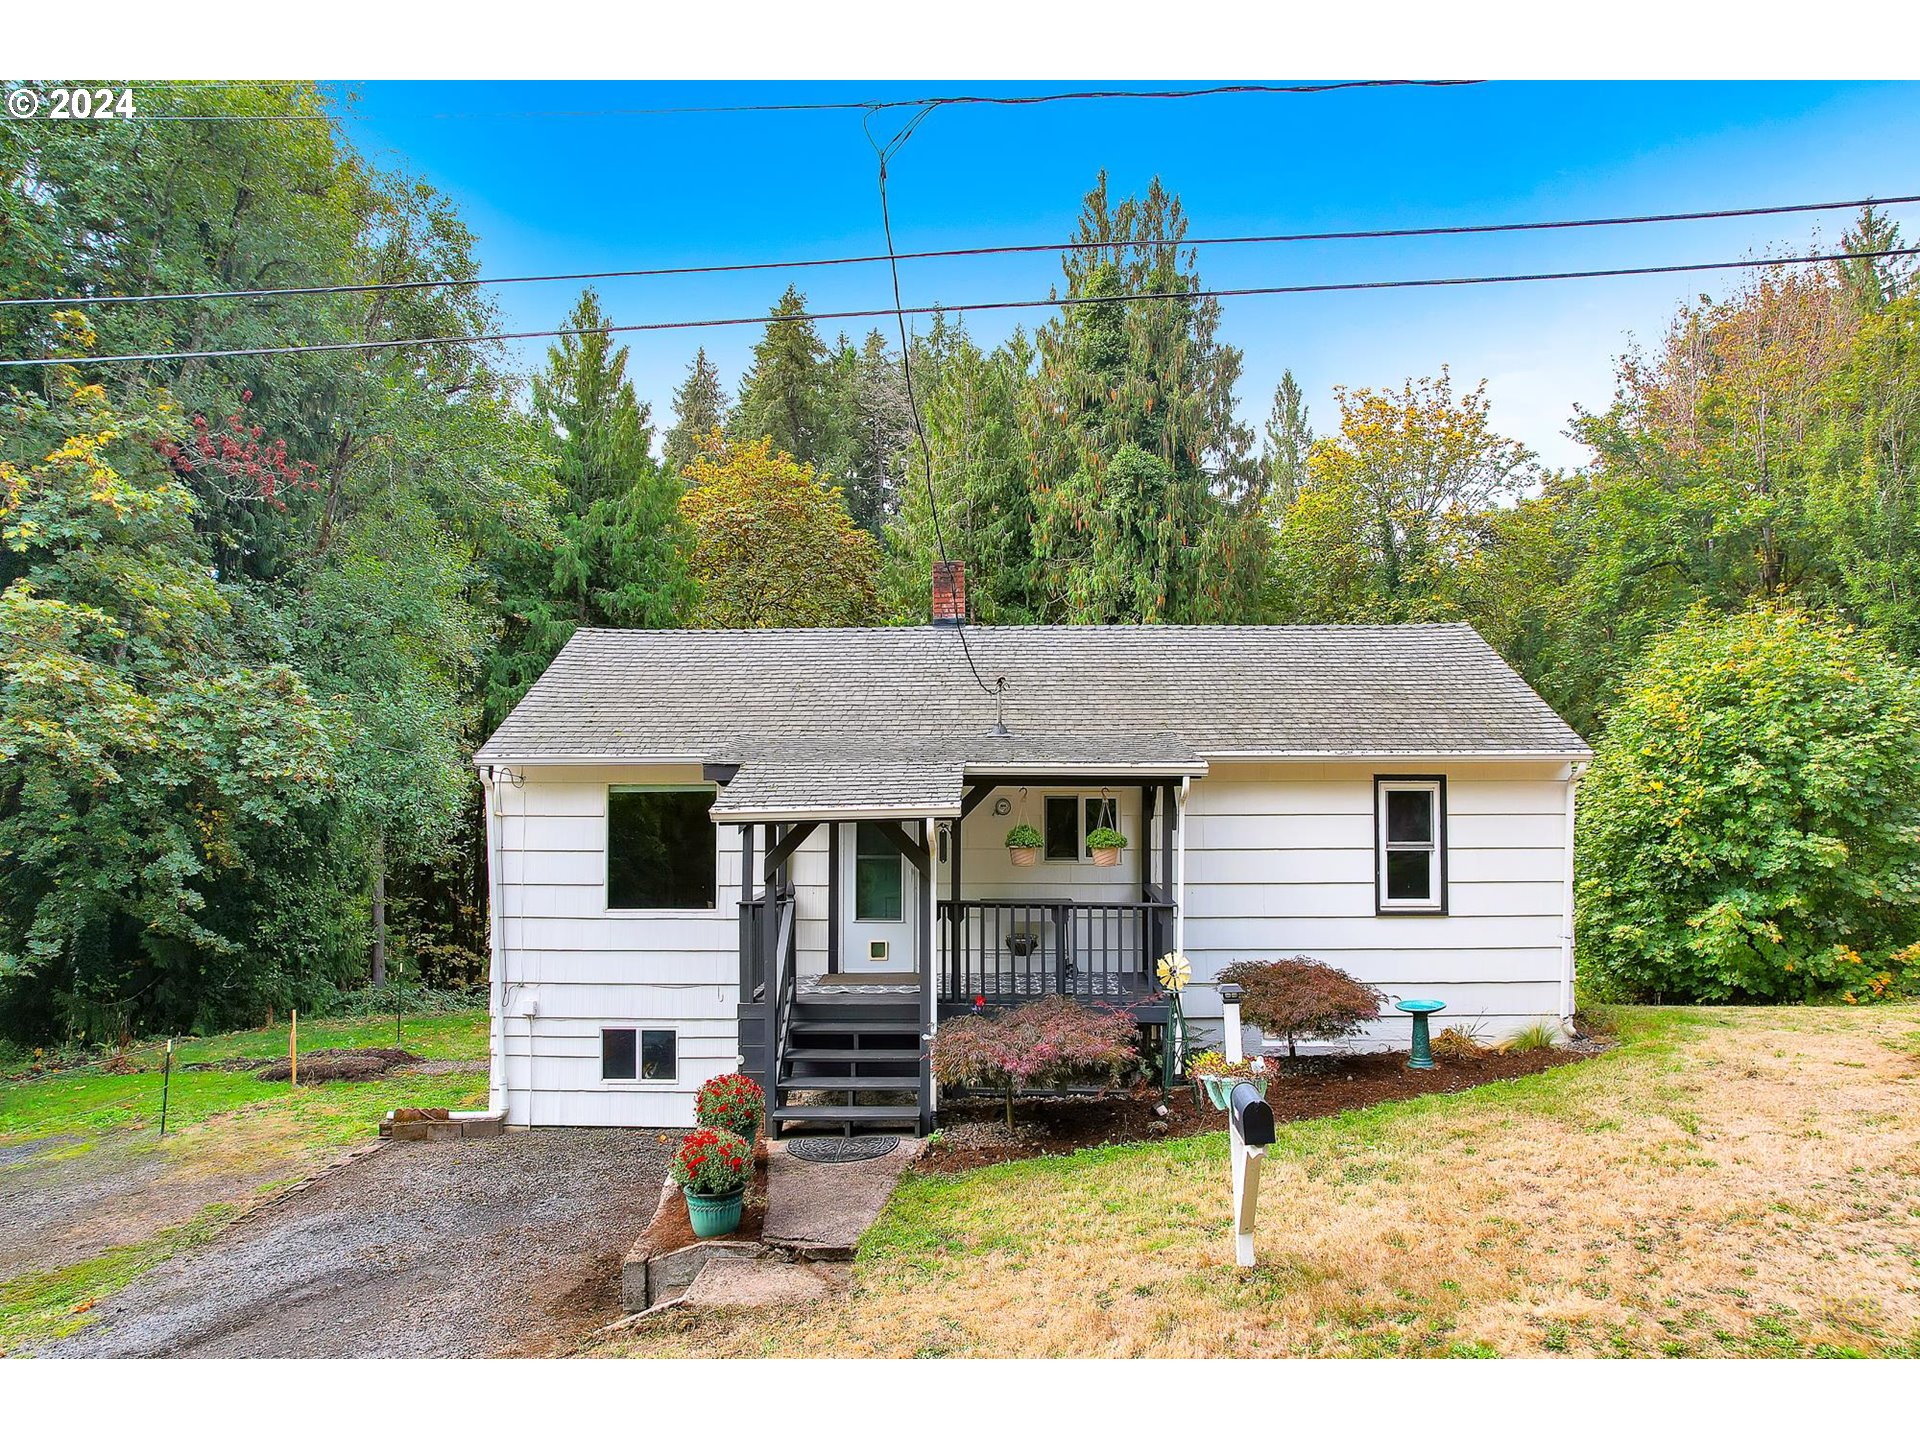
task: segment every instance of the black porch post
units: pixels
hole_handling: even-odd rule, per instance
[[[762,893],[764,900],[761,921],[763,969],[762,1033],[769,1081],[777,1081],[779,1066],[777,1024],[776,1020],[780,986],[780,958],[776,953],[778,926],[778,897],[776,891],[776,871],[763,876]],[[769,823],[764,828],[764,843],[770,860],[777,845],[776,827]],[[769,1109],[774,1101],[773,1087],[767,1087]]]
[[[841,862],[840,821],[831,821],[828,826],[827,941],[827,970],[831,973],[840,971],[840,880]]]

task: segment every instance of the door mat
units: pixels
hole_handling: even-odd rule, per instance
[[[787,1141],[787,1153],[795,1159],[820,1164],[850,1163],[875,1159],[893,1152],[900,1144],[899,1136],[858,1136],[854,1137],[802,1137]]]

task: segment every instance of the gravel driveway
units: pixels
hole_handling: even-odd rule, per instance
[[[473,1356],[565,1353],[588,1330],[619,1315],[619,1268],[627,1247],[652,1217],[671,1144],[655,1131],[552,1129],[456,1143],[391,1144],[238,1222],[215,1239],[152,1271],[100,1306],[96,1323],[42,1352],[65,1356]]]

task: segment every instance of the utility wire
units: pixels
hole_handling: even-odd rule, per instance
[[[562,328],[228,349],[0,359],[0,367],[35,368],[63,365],[155,362],[387,350],[430,345],[468,345],[520,340],[884,318],[894,316],[982,313],[1117,304],[1462,287],[1747,270],[1920,255],[1920,245],[1875,250],[1758,257],[1739,260],[1583,270],[1179,290],[847,310],[618,324],[589,328]]]
[[[1184,89],[1138,90],[1087,90],[1010,96],[958,95],[885,100],[743,103],[739,104],[461,112],[430,112],[421,118],[462,121],[494,119],[583,119],[768,113],[875,112],[891,109],[954,105],[1027,106],[1059,102],[1103,100],[1169,100],[1248,95],[1314,95],[1353,90],[1392,88],[1450,88],[1481,85],[1486,81],[1466,79],[1442,80],[1386,79],[1294,84],[1243,83]],[[135,118],[177,122],[276,121],[294,122],[333,121],[336,117],[320,115],[159,114]]]
[[[912,346],[907,327],[900,288],[898,264],[894,252],[887,184],[889,159],[901,149],[921,123],[940,106],[931,102],[906,122],[884,146],[874,136],[870,125],[876,111],[862,117],[862,127],[878,159],[878,189],[894,299],[894,314],[900,335],[902,372],[908,407],[923,464],[924,483],[936,546],[943,567],[949,562],[934,482],[931,450],[920,413],[912,372]],[[1008,680],[1003,673],[990,685],[983,677],[971,654],[963,599],[955,623],[967,665],[980,689],[996,700],[996,729],[1004,729],[1004,694]]]
[[[97,306],[375,293],[636,278],[664,278],[814,268],[1011,255],[1064,253],[1101,248],[1112,241],[1066,241],[977,246],[768,261],[484,277],[114,295],[0,298],[0,308],[35,306]],[[1212,247],[1503,234],[1763,217],[1920,203],[1920,193],[1893,196],[1700,211],[1462,225],[1172,238],[1147,237],[1123,243],[1140,248]]]

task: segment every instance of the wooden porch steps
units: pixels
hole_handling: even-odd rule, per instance
[[[918,997],[862,996],[806,997],[793,1002],[774,1062],[770,1130],[776,1137],[791,1127],[823,1125],[850,1136],[860,1130],[894,1130],[905,1124],[917,1127],[922,1117],[920,1069],[922,1023]],[[812,1096],[812,1103],[795,1103],[795,1096]]]
[[[807,1105],[777,1107],[771,1112],[775,1121],[786,1123],[811,1120],[847,1122],[884,1121],[918,1123],[919,1111],[916,1105]]]
[[[783,1050],[782,1059],[788,1062],[872,1062],[896,1064],[918,1064],[918,1047],[815,1047],[793,1046]]]

